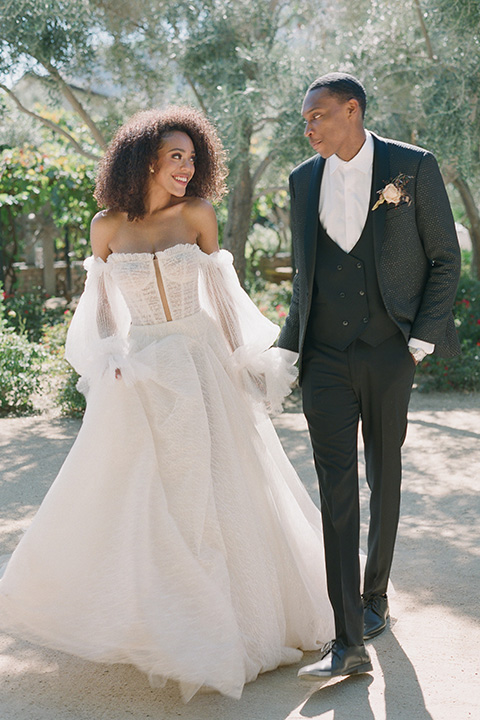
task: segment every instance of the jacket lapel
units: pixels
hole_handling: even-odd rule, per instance
[[[388,147],[387,143],[380,137],[372,133],[374,141],[374,156],[372,186],[372,192],[370,202],[370,212],[379,197],[378,191],[382,190],[391,180]],[[380,256],[382,246],[387,205],[384,201],[373,213],[373,229],[375,253],[377,260]]]
[[[319,154],[314,161],[309,185],[304,239],[305,257],[305,265],[306,275],[308,279],[308,286],[309,296],[311,296],[316,258],[318,223],[319,196],[325,161]]]

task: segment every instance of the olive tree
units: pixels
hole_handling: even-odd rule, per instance
[[[284,166],[298,161],[302,133],[298,109],[305,86],[312,76],[312,59],[325,56],[326,33],[321,33],[322,18],[329,5],[307,0],[117,0],[44,0],[7,0],[0,17],[3,28],[0,57],[0,73],[15,64],[25,63],[47,76],[54,89],[63,95],[88,129],[91,143],[80,142],[73,132],[55,125],[48,116],[24,107],[13,91],[3,82],[0,87],[20,109],[68,139],[78,151],[92,157],[103,150],[111,132],[82,103],[68,81],[72,73],[92,77],[101,65],[122,88],[123,99],[131,106],[137,101],[140,108],[148,96],[152,106],[167,94],[172,101],[191,102],[204,110],[216,123],[229,152],[230,184],[227,219],[223,234],[223,244],[233,252],[239,274],[243,279],[245,267],[244,254],[254,199],[265,186],[266,178],[282,171],[281,183],[285,182]],[[316,33],[309,32],[310,17],[315,17]],[[325,69],[317,58],[315,72]]]
[[[477,189],[480,181],[480,130],[479,115],[480,67],[478,60],[480,49],[480,6],[477,0],[347,0],[343,0],[336,7],[337,46],[340,50],[337,59],[344,69],[352,71],[364,79],[370,100],[368,114],[369,125],[382,133],[425,147],[434,152],[439,161],[445,180],[456,188],[464,205],[473,244],[473,272],[480,278],[480,220],[479,209],[480,193]]]
[[[104,11],[111,32],[115,37],[115,51],[132,43],[155,61],[158,74],[172,78],[171,98],[179,102],[190,100],[215,121],[228,151],[230,172],[227,220],[223,232],[223,245],[234,253],[237,270],[243,280],[245,269],[245,246],[250,226],[254,199],[268,186],[286,185],[285,167],[298,161],[307,148],[298,146],[302,136],[299,108],[305,85],[311,77],[309,67],[313,47],[319,48],[326,37],[309,32],[310,17],[321,24],[323,13],[328,4],[309,0],[174,0],[167,2],[142,0],[128,1],[98,0],[96,5]]]

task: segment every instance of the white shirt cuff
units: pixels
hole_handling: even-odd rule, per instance
[[[417,348],[424,350],[426,354],[432,354],[435,349],[435,344],[434,344],[411,337],[408,343],[408,347]]]

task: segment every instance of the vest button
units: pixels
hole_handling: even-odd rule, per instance
[[[346,296],[345,292],[340,292],[339,294],[341,298],[345,298]]]
[[[369,322],[369,319],[366,317],[363,318],[363,323],[365,323],[365,324]]]
[[[359,295],[363,297],[365,294],[365,293],[362,289],[360,292],[359,290]]]
[[[337,265],[337,270],[340,271],[344,268],[343,267],[342,265]]]
[[[349,322],[345,320],[343,322],[343,326],[348,326]]]
[[[359,264],[358,262],[356,266],[358,269],[362,269],[362,265],[359,261]]]

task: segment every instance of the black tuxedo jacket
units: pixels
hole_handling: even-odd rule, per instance
[[[374,141],[373,189],[375,193],[401,174],[410,176],[405,189],[411,201],[395,205],[383,203],[373,212],[374,246],[377,277],[385,307],[407,341],[411,337],[435,343],[435,354],[445,357],[455,356],[460,350],[452,312],[460,271],[460,252],[449,201],[437,163],[433,155],[421,148],[379,137],[372,133]],[[300,352],[300,378],[302,371],[302,353],[311,305],[316,257],[319,194],[325,161],[319,154],[293,169],[290,177],[291,221],[293,252],[297,270],[294,279],[291,307],[278,341],[278,346]]]

